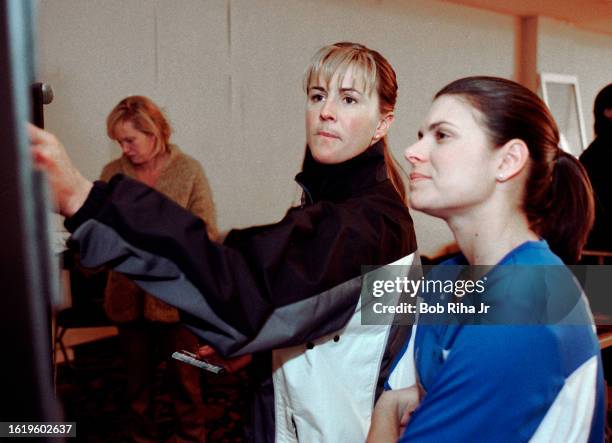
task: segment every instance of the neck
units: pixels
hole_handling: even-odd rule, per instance
[[[449,226],[463,254],[471,265],[493,265],[497,263],[509,252],[526,241],[538,241],[538,237],[530,228],[526,217],[523,213],[507,205],[496,204],[492,203],[487,207],[474,208],[461,214],[455,214],[446,219]]]
[[[312,203],[323,199],[326,200],[339,201],[354,195],[358,191],[372,186],[387,179],[384,158],[383,146],[380,142],[370,147],[364,152],[357,156],[338,164],[325,164],[317,162],[307,148],[302,170],[295,178],[304,189],[307,195],[307,201]]]
[[[163,152],[157,155],[149,161],[143,164],[133,166],[136,177],[141,181],[153,187],[161,172],[168,163],[169,155],[170,154],[168,150],[164,150]]]

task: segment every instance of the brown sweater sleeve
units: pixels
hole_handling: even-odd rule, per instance
[[[189,210],[197,216],[201,218],[206,222],[207,232],[210,238],[215,241],[218,237],[218,233],[216,219],[216,213],[211,189],[205,173],[199,163],[197,163],[197,168],[191,193],[189,197],[187,208]]]

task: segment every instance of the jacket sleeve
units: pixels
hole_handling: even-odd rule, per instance
[[[355,220],[372,219],[371,211],[356,213],[339,205],[322,203],[291,211],[277,224],[232,233],[227,247],[209,240],[202,220],[147,186],[122,176],[115,176],[109,183],[97,182],[84,206],[66,224],[86,266],[96,266],[107,263],[129,276],[148,292],[181,310],[183,320],[223,355],[228,356],[297,344],[341,328],[353,314],[359,298],[361,265],[380,263],[379,253],[389,247],[389,262],[402,256],[394,235],[385,235],[389,245],[381,244],[380,224]]]

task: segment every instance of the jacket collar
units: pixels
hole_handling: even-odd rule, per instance
[[[384,159],[383,141],[379,141],[361,154],[342,163],[336,164],[323,164],[316,161],[307,147],[302,171],[296,175],[295,179],[304,191],[303,202],[310,204],[322,200],[339,201],[357,195],[361,189],[370,187],[387,179],[387,174]]]

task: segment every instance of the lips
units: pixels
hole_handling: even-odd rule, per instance
[[[340,139],[340,136],[332,132],[319,130],[316,134],[323,137],[335,139]]]
[[[412,172],[411,174],[410,172],[409,178],[411,182],[414,182],[426,179],[430,179],[432,177],[416,172]]]

